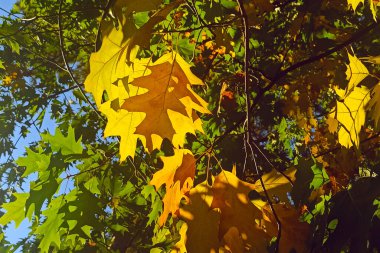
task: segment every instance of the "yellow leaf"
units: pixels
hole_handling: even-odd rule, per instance
[[[160,148],[163,138],[169,139],[175,147],[183,146],[186,133],[190,133],[195,134],[196,130],[202,131],[198,117],[193,113],[193,109],[203,113],[209,113],[206,102],[201,98],[191,89],[191,85],[204,83],[192,73],[190,69],[190,65],[178,54],[174,53],[169,53],[164,55],[154,63],[148,63],[145,67],[150,71],[145,72],[144,76],[138,77],[133,80],[132,85],[140,88],[144,88],[148,90],[146,93],[128,98],[121,107],[130,112],[142,112],[146,114],[144,119],[140,125],[136,128],[136,134],[145,136],[148,150],[151,151],[156,148]]]
[[[164,210],[162,214],[159,219],[159,225],[161,226],[165,223],[169,213],[175,214],[178,211],[180,202],[184,195],[189,191],[192,186],[193,180],[195,175],[196,161],[191,151],[184,149],[174,149],[174,155],[169,157],[161,157],[165,167],[153,175],[153,178],[150,182],[150,184],[155,186],[157,191],[164,183],[166,187],[166,192],[165,196],[163,200],[164,204]]]
[[[348,53],[349,61],[349,65],[347,65],[346,75],[346,79],[349,80],[348,86],[347,86],[346,90],[345,95],[347,95],[365,78],[369,75],[369,73],[367,69],[357,57]]]
[[[140,139],[145,146],[145,138],[141,135],[135,134],[136,128],[143,120],[145,116],[143,112],[129,112],[123,109],[119,109],[119,104],[123,101],[129,97],[144,93],[145,91],[144,89],[135,87],[131,85],[127,85],[128,89],[128,93],[124,85],[125,80],[119,80],[117,85],[111,85],[112,94],[116,94],[121,97],[108,101],[99,106],[99,110],[106,115],[108,121],[104,133],[104,137],[115,136],[120,136],[120,159],[121,161],[125,160],[128,156],[134,157],[136,146],[137,139]]]
[[[350,4],[354,12],[356,10],[357,6],[361,3],[365,4],[364,3],[364,0],[347,0],[349,6]],[[376,22],[376,5],[378,4],[374,3],[377,1],[369,0],[368,0],[370,7],[371,12],[372,12],[373,18]]]
[[[5,76],[4,78],[3,76],[2,83],[4,85],[9,86],[11,83],[13,79],[12,80],[11,76]]]
[[[344,146],[348,148],[354,145],[358,148],[359,142],[359,134],[361,129],[365,122],[365,109],[364,109],[370,98],[370,91],[364,86],[360,87],[354,87],[353,91],[342,101],[337,101],[336,112],[336,118],[339,122],[341,126],[338,132],[339,143]]]
[[[349,6],[350,4],[351,6],[354,11],[355,11],[357,7],[360,3],[363,3],[364,5],[364,0],[347,0]]]
[[[103,34],[103,40],[101,48],[98,52],[91,54],[90,59],[90,72],[85,81],[85,89],[93,94],[96,103],[99,108],[102,103],[103,94],[105,90],[110,100],[118,99],[118,95],[111,92],[112,85],[118,81],[118,80],[126,77],[133,73],[133,66],[126,64],[127,49],[130,41],[125,37],[123,29],[110,28],[108,27],[103,29],[105,30],[110,29],[111,31],[107,34]],[[135,58],[138,48],[136,47],[133,51],[131,62]],[[112,26],[111,22],[108,26]]]
[[[379,128],[380,126],[380,83],[378,83],[372,90],[372,97],[368,104],[367,108],[370,112],[370,116],[374,121],[376,127]]]
[[[180,240],[176,243],[171,251],[171,253],[187,253],[186,244],[187,238],[186,233],[188,229],[188,225],[185,223],[183,223],[181,227],[179,232],[180,236]]]

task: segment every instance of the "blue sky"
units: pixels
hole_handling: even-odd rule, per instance
[[[13,5],[16,1],[12,0],[1,0],[0,3],[0,7],[7,10],[10,10]],[[0,15],[3,15],[4,13],[1,9],[0,11]]]

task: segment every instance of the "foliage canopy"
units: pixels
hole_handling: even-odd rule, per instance
[[[375,0],[130,0],[19,0],[11,11],[1,17],[0,32],[0,100],[1,116],[0,149],[2,160],[0,168],[0,252],[48,252],[281,252],[380,252],[380,26],[378,22],[379,1]],[[13,223],[17,226],[26,218],[30,224],[29,236],[14,244],[8,242],[5,229]],[[21,157],[14,156],[18,141],[30,137],[37,130],[40,140],[31,142]],[[57,126],[54,134],[43,128],[47,121]]]

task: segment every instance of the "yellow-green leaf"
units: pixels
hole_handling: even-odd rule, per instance
[[[16,198],[16,200],[12,202],[8,203],[4,203],[2,206],[3,209],[5,209],[5,213],[0,219],[0,224],[4,226],[12,221],[16,221],[15,222],[16,229],[20,224],[24,219],[25,219],[26,215],[25,205],[29,195],[28,193],[13,193],[13,194]]]

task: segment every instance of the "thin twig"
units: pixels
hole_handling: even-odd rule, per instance
[[[245,167],[247,160],[246,162],[248,155],[247,156],[248,152],[247,146],[249,145],[251,127],[250,118],[250,90],[248,76],[249,54],[250,50],[249,49],[249,44],[248,29],[249,25],[248,21],[248,17],[245,11],[244,6],[242,0],[238,0],[237,2],[241,16],[241,20],[243,28],[243,32],[244,48],[245,48],[244,55],[244,70],[243,70],[245,74],[244,77],[244,91],[246,95],[245,101],[246,107],[245,123],[246,127],[245,134],[245,143],[244,148],[245,146],[246,159],[245,159],[243,171],[245,171]]]

